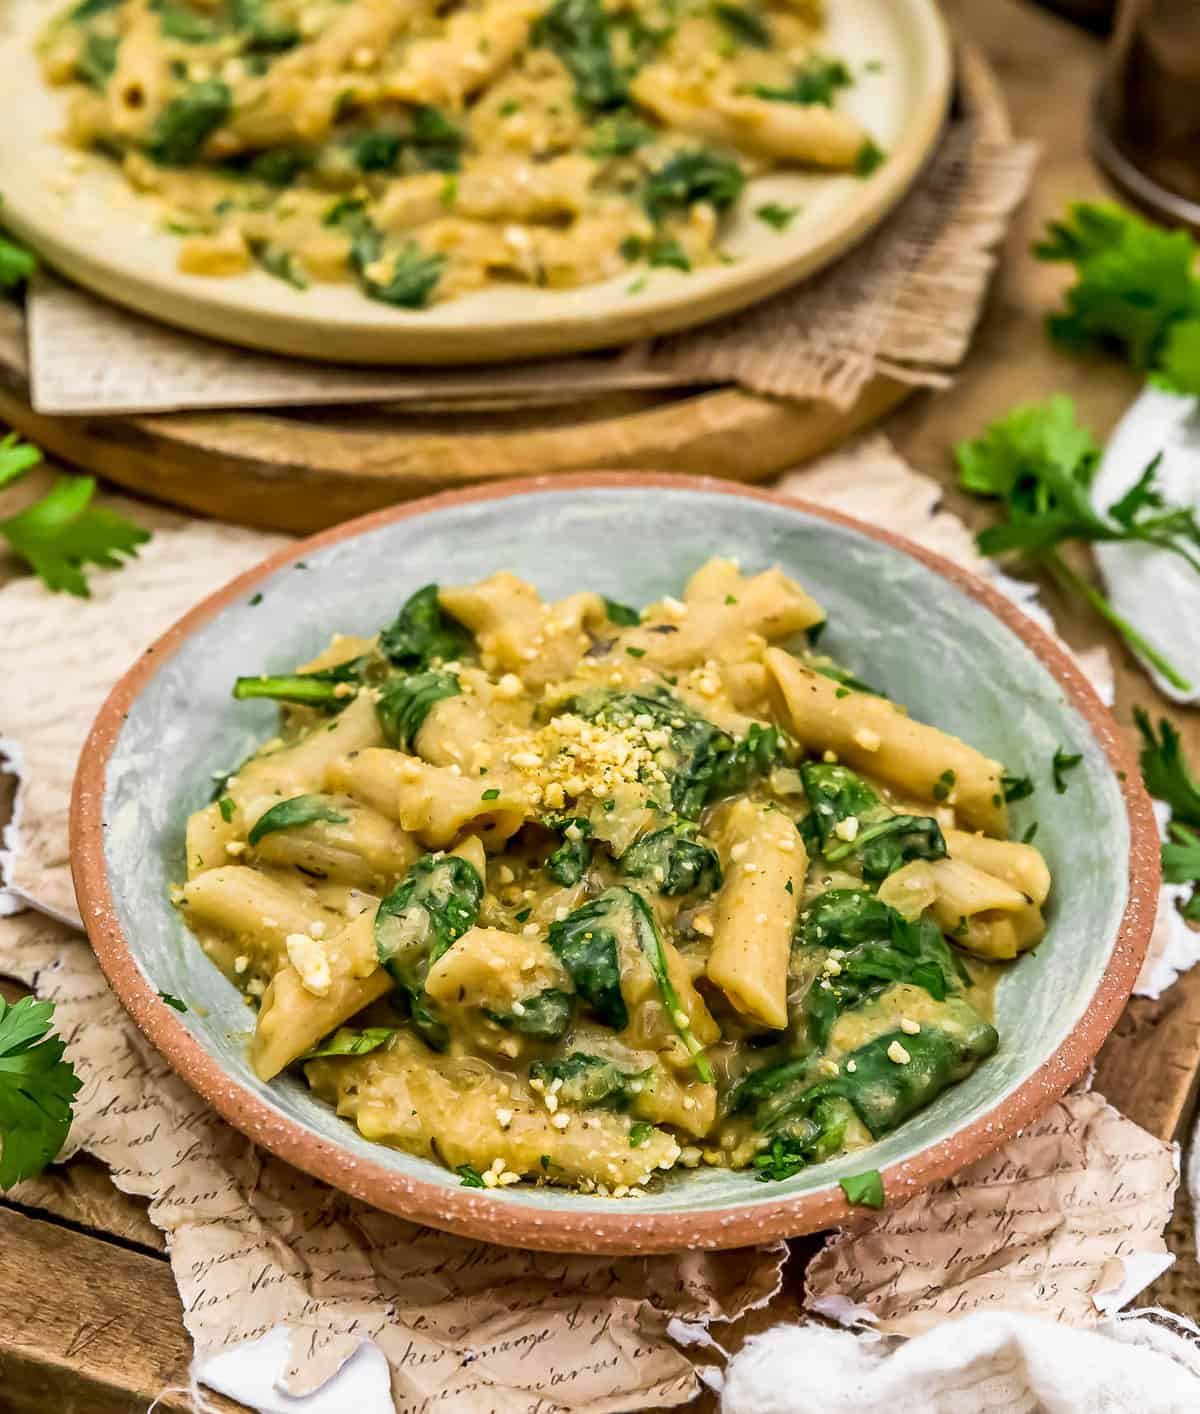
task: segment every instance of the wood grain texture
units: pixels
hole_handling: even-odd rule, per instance
[[[753,483],[829,450],[897,405],[912,390],[892,379],[877,378],[847,413],[825,405],[792,403],[726,388],[686,395],[616,394],[572,407],[392,417],[381,409],[316,410],[301,414],[210,412],[122,418],[46,418],[31,410],[25,378],[0,349],[0,418],[62,460],[104,476],[126,489],[206,515],[255,526],[299,533],[315,531],[402,500],[444,489],[531,474],[550,474],[596,468],[690,471]]]
[[[6,1414],[132,1414],[160,1395],[159,1409],[173,1413],[191,1409],[191,1401],[179,1391],[187,1385],[190,1344],[182,1326],[182,1311],[170,1270],[164,1261],[0,1206],[0,1409]],[[244,1407],[214,1396],[215,1408],[230,1414]]]

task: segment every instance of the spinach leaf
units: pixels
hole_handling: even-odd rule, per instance
[[[381,901],[375,917],[375,939],[378,958],[408,997],[414,1027],[434,1049],[443,1050],[448,1040],[448,1030],[432,1011],[423,993],[428,970],[476,921],[485,886],[476,869],[466,860],[454,855],[430,854],[415,862],[404,879]]]
[[[834,831],[841,822],[852,817],[858,819],[861,825],[888,814],[877,794],[855,772],[842,765],[806,762],[800,766],[801,777],[811,808],[803,833],[814,840],[822,853],[841,843]]]
[[[82,50],[75,66],[76,76],[98,92],[104,92],[116,66],[120,40],[119,36],[105,36],[89,31],[84,40]]]
[[[561,1103],[577,1108],[601,1108],[623,1110],[627,1108],[652,1072],[652,1068],[639,1072],[623,1072],[613,1061],[581,1052],[573,1052],[563,1059],[546,1062],[535,1061],[530,1068],[530,1078],[539,1081],[548,1089],[556,1080],[562,1082],[556,1093]]]
[[[360,212],[341,219],[337,224],[351,230],[350,261],[368,297],[403,308],[423,308],[427,306],[440,280],[446,261],[443,254],[425,254],[414,240],[410,240],[392,255],[386,279],[381,279],[374,272],[384,253],[384,235]]]
[[[673,212],[684,211],[695,203],[705,202],[718,211],[724,211],[738,199],[744,185],[744,173],[735,161],[702,148],[679,151],[648,178],[642,195],[648,215],[657,223]]]
[[[454,674],[436,670],[430,670],[420,673],[395,677],[383,686],[375,704],[376,715],[388,744],[401,750],[412,751],[418,733],[430,710],[438,702],[461,694],[459,678]]]
[[[222,27],[209,18],[194,11],[185,4],[172,3],[168,0],[160,0],[150,6],[159,12],[161,33],[164,37],[187,43],[209,43],[221,37]]]
[[[671,801],[676,813],[685,818],[696,818],[708,798],[721,758],[733,749],[733,739],[663,689],[642,693],[614,692],[603,690],[586,694],[575,701],[575,709],[581,716],[621,728],[633,727],[638,718],[649,718],[655,727],[667,734],[667,744],[656,752],[656,761],[670,781]]]
[[[416,591],[403,605],[395,621],[381,631],[379,641],[380,650],[393,665],[406,669],[427,668],[435,662],[453,662],[470,653],[473,648],[473,639],[464,627],[451,618],[439,605],[437,584],[429,584]]]
[[[809,1060],[791,1060],[753,1073],[734,1094],[738,1108],[753,1108],[753,1127],[764,1133],[786,1132],[798,1121],[810,1118],[819,1103],[834,1097],[846,1100],[875,1139],[891,1131],[926,1105],[951,1084],[962,1079],[997,1048],[997,1031],[963,1002],[951,1001],[940,1025],[925,1025],[915,1037],[898,1030],[879,1036],[840,1059],[838,1075],[809,1083],[815,1071]],[[888,1053],[895,1046],[910,1058],[900,1064]]]
[[[863,890],[832,890],[819,897],[799,919],[800,945],[839,949],[836,965],[811,984],[803,998],[790,998],[792,1009],[802,1013],[812,1045],[825,1049],[833,1025],[842,1012],[861,1006],[898,982],[922,987],[940,1002],[957,989],[965,978],[937,925],[927,918],[913,923]]]
[[[558,1040],[566,1031],[571,1021],[574,1007],[574,997],[572,993],[556,988],[547,988],[533,996],[520,999],[520,1012],[497,1013],[485,1008],[485,1015],[495,1023],[517,1034],[541,1040]]]
[[[880,882],[905,864],[917,860],[935,860],[947,857],[947,848],[940,827],[934,818],[905,815],[895,815],[862,828],[854,839],[824,849],[824,857],[828,863],[837,863],[857,852],[861,858],[864,879],[873,882]]]
[[[606,598],[603,600],[608,620],[612,623],[622,627],[630,627],[640,625],[641,616],[638,610],[613,600]]]
[[[278,53],[294,47],[301,39],[300,29],[290,22],[277,20],[268,15],[264,0],[232,0],[231,8],[232,22],[235,30],[244,36],[246,51],[253,53]]]
[[[456,126],[435,106],[421,105],[413,111],[407,145],[421,169],[451,173],[461,168],[461,150],[465,141],[463,132]]]
[[[362,172],[392,171],[399,158],[403,140],[400,132],[387,130],[375,130],[356,135],[346,141],[355,164]]]
[[[278,802],[261,815],[250,830],[247,839],[251,847],[255,846],[269,833],[302,827],[315,823],[343,824],[348,822],[349,817],[333,808],[324,797],[314,794],[304,794]]]
[[[760,1181],[779,1181],[790,1177],[811,1164],[822,1162],[838,1153],[843,1146],[846,1129],[854,1114],[847,1102],[836,1097],[816,1101],[809,1113],[790,1126],[787,1131],[773,1136],[768,1147],[754,1158],[752,1166],[758,1171],[757,1176]]]
[[[359,1029],[342,1027],[298,1058],[302,1062],[323,1057],[364,1055],[380,1049],[397,1030],[393,1027],[375,1027]]]
[[[782,757],[782,743],[779,731],[774,727],[764,727],[757,723],[751,723],[747,736],[736,742],[731,751],[721,757],[714,772],[708,794],[709,800],[725,795],[745,792],[755,780],[769,773]]]
[[[696,827],[689,822],[680,822],[642,838],[620,857],[618,864],[621,874],[646,881],[661,894],[673,897],[695,892],[705,894],[713,893],[722,884],[722,872],[718,855],[713,849],[696,838]]]
[[[851,690],[858,692],[881,697],[888,696],[867,684],[849,671],[836,665],[827,663],[822,665],[809,662],[808,666],[815,672],[830,679]]]
[[[712,10],[714,14],[735,41],[760,49],[770,48],[771,43],[771,31],[761,17],[752,10],[730,3],[717,3]]]
[[[152,124],[146,146],[147,155],[158,164],[168,166],[185,166],[195,160],[208,137],[228,118],[232,105],[232,96],[228,86],[216,78],[192,84],[166,106]]]
[[[68,13],[68,17],[72,22],[80,23],[117,7],[122,4],[125,0],[81,0]]]
[[[355,692],[346,690],[346,685],[355,686],[363,681],[362,673],[368,659],[364,656],[331,668],[313,672],[279,675],[243,676],[236,680],[232,695],[236,700],[267,699],[316,707],[338,712],[353,699]]]
[[[843,61],[816,57],[796,74],[791,85],[783,88],[758,85],[754,90],[755,95],[765,100],[810,105],[832,106],[839,90],[852,84],[854,79]]]
[[[628,1011],[620,989],[620,971],[618,949],[618,929],[625,925],[623,901],[617,897],[618,890],[607,890],[595,899],[586,903],[563,919],[550,925],[547,941],[568,971],[578,993],[594,1011],[602,1022],[618,1032],[628,1025]]]
[[[556,0],[534,26],[532,44],[552,49],[571,73],[576,86],[576,101],[580,107],[590,110],[610,109],[624,104],[628,97],[627,83],[614,57],[608,23],[602,0]]]
[[[587,155],[598,158],[605,158],[627,156],[656,139],[656,131],[631,114],[624,111],[618,111],[597,124],[593,131],[590,143],[586,149]],[[610,609],[609,617],[612,622],[626,626],[632,626],[640,623],[640,617],[636,612],[621,605],[615,605],[626,614],[632,614],[633,618],[615,618]],[[611,606],[613,601],[605,600],[606,606]]]
[[[654,975],[665,1012],[693,1060],[698,1075],[709,1084],[714,1082],[713,1070],[694,1032],[668,971],[665,951],[651,911],[644,898],[633,889],[615,885],[549,928],[548,942],[569,972],[577,990],[604,1023],[619,1031],[628,1024],[628,1011],[620,989],[620,954],[640,950]]]
[[[579,883],[591,864],[592,846],[589,840],[592,830],[590,821],[585,817],[551,817],[544,822],[563,836],[563,843],[546,859],[544,867],[550,878],[564,887],[571,887]]]

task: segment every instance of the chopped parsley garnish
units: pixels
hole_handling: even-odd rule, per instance
[[[872,139],[867,139],[860,148],[855,159],[854,169],[857,175],[864,177],[871,176],[886,160],[886,153]]]
[[[1015,776],[1005,773],[1001,778],[1004,801],[1011,803],[1028,797],[1033,794],[1035,788],[1032,779],[1027,776]]]
[[[1082,753],[1068,753],[1060,746],[1055,752],[1052,761],[1052,771],[1055,790],[1058,794],[1064,794],[1069,784],[1066,778],[1066,773],[1076,768],[1083,761]]]
[[[881,1175],[878,1170],[870,1170],[861,1174],[850,1176],[838,1181],[848,1202],[853,1205],[879,1209],[884,1208],[885,1196]]]
[[[946,770],[933,785],[931,793],[934,800],[943,801],[947,799],[956,781],[956,776],[954,770]]]
[[[218,803],[220,813],[223,820],[227,823],[231,822],[235,813],[236,805],[232,798],[227,796],[221,798]]]
[[[488,801],[498,799],[501,793],[499,788],[493,788],[486,789],[481,795],[481,800]]]
[[[641,658],[645,656],[645,650],[634,646],[627,646],[625,652],[630,656],[636,658]]]
[[[472,1188],[486,1188],[480,1172],[471,1165],[465,1163],[458,1166],[456,1170],[460,1177],[462,1186]]]
[[[630,1126],[629,1135],[629,1144],[631,1148],[639,1148],[647,1142],[654,1132],[654,1126],[645,1122],[636,1122]]]
[[[158,995],[163,1002],[177,1011],[181,1013],[186,1013],[189,1009],[186,1003],[177,997],[167,992],[160,991]]]
[[[767,203],[755,209],[755,216],[766,224],[778,231],[785,230],[799,213],[801,208],[797,207],[787,207],[777,203]]]
[[[525,923],[530,917],[532,912],[531,908],[524,908],[514,915],[515,921],[519,923]]]

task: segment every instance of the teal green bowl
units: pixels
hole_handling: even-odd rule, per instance
[[[99,961],[132,1017],[177,1071],[237,1129],[294,1165],[382,1209],[467,1236],[536,1249],[623,1253],[728,1247],[826,1228],[849,1216],[837,1179],[871,1166],[881,1168],[890,1205],[975,1160],[1027,1125],[1083,1073],[1124,1006],[1148,944],[1158,896],[1158,835],[1138,771],[1110,716],[1062,649],[993,589],[925,550],[828,511],[770,494],[703,479],[630,473],[578,475],[507,483],[400,505],[293,544],[207,599],[172,628],[118,684],[97,718],[78,769],[72,811],[72,859],[80,908]],[[182,876],[185,818],[210,798],[213,773],[239,762],[274,729],[271,704],[233,702],[229,686],[238,674],[286,668],[313,655],[335,631],[370,634],[414,588],[430,581],[468,582],[505,567],[531,580],[550,599],[587,587],[638,604],[674,591],[713,555],[736,555],[747,569],[779,564],[827,607],[830,625],[822,645],[912,711],[1020,770],[1049,761],[1058,746],[1083,755],[1064,795],[1045,790],[1014,808],[1017,834],[1033,821],[1054,879],[1045,942],[1006,970],[997,995],[1000,1050],[971,1076],[873,1148],[772,1183],[714,1168],[683,1172],[635,1203],[542,1188],[472,1191],[431,1161],[368,1142],[294,1078],[261,1083],[247,1060],[248,1014],[239,994],[207,960],[168,901],[169,885]],[[163,1004],[160,992],[188,999],[185,1015]]]

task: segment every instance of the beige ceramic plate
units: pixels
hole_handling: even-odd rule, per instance
[[[316,358],[377,363],[447,363],[493,361],[606,347],[684,328],[751,304],[825,265],[863,236],[905,193],[938,137],[951,89],[952,63],[948,37],[933,0],[831,0],[827,51],[848,61],[858,79],[843,101],[890,155],[871,178],[798,172],[772,174],[749,183],[723,243],[735,261],[689,274],[664,269],[650,272],[643,288],[630,294],[633,273],[573,291],[549,291],[504,284],[417,312],[395,310],[336,283],[298,292],[262,272],[224,278],[185,275],[176,270],[177,239],[160,231],[153,206],[132,195],[110,162],[71,153],[54,139],[62,125],[63,91],[47,88],[30,53],[35,35],[64,0],[8,0],[9,27],[0,37],[0,74],[5,75],[4,122],[0,127],[0,187],[5,197],[5,221],[59,271],[117,302],[193,331],[265,349]],[[786,232],[776,232],[752,215],[766,201],[803,208]]]

